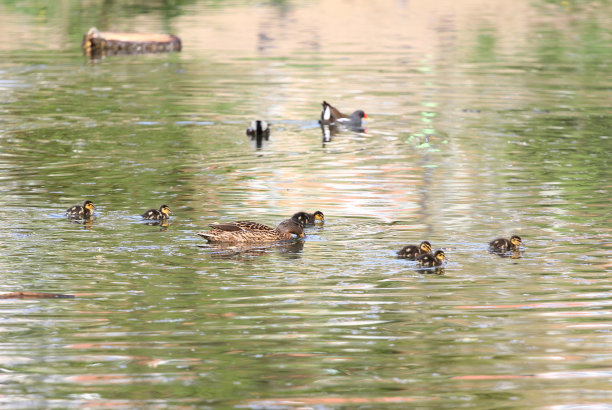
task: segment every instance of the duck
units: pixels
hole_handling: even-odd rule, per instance
[[[261,138],[269,139],[270,131],[269,125],[266,121],[260,120],[253,120],[250,124],[245,133],[252,139],[256,139],[261,140]]]
[[[407,259],[414,260],[417,256],[427,254],[431,252],[431,246],[430,242],[426,241],[422,241],[419,245],[407,245],[398,251],[398,257]]]
[[[504,253],[508,251],[518,251],[521,244],[522,240],[519,236],[513,235],[509,240],[504,238],[499,238],[494,240],[489,243],[489,247],[491,251],[496,252]]]
[[[330,104],[323,100],[322,105],[323,108],[321,114],[320,124],[332,124],[336,123],[346,125],[350,127],[362,127],[362,118],[368,118],[368,117],[363,110],[356,110],[349,116],[341,112]]]
[[[304,226],[306,225],[324,221],[324,214],[318,210],[313,213],[309,213],[301,211],[294,214],[290,219],[297,221],[300,225]]]
[[[204,238],[209,242],[240,243],[274,242],[293,239],[295,235],[301,239],[305,236],[302,226],[298,221],[288,219],[283,221],[275,228],[260,223],[248,221],[237,221],[220,224],[217,223],[209,225],[212,229],[205,232],[199,232],[196,234]]]
[[[81,205],[75,205],[71,207],[66,210],[66,214],[69,218],[80,219],[89,219],[93,215],[93,211],[95,207],[92,201],[87,200]]]
[[[420,267],[438,267],[442,265],[446,259],[445,254],[442,250],[438,250],[433,254],[429,253],[420,255],[415,258]]]
[[[170,208],[166,205],[164,204],[158,209],[152,209],[148,210],[144,213],[141,215],[143,219],[150,220],[164,220],[168,219],[171,212]]]

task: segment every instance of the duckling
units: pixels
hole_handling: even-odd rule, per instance
[[[141,215],[143,219],[150,220],[164,220],[168,219],[171,212],[170,208],[166,205],[164,204],[158,209],[160,210],[155,209],[151,209],[146,211],[146,212]]]
[[[92,216],[94,208],[95,208],[93,202],[89,200],[85,200],[83,205],[76,205],[71,207],[66,210],[66,214],[69,218],[76,219],[88,219]]]
[[[504,238],[499,238],[490,242],[489,245],[490,250],[494,252],[504,253],[508,251],[518,251],[521,244],[522,240],[519,236],[513,235],[509,240]]]
[[[289,219],[282,222],[275,228],[270,227],[259,223],[247,221],[239,221],[222,224],[211,224],[212,230],[205,232],[199,232],[196,234],[211,242],[242,243],[265,242],[273,242],[292,239],[294,235],[301,238],[305,236],[301,225],[295,220]]]
[[[431,252],[431,244],[427,241],[422,241],[418,246],[414,245],[408,245],[404,247],[398,251],[398,257],[407,259],[414,260],[417,256],[426,254]]]
[[[433,255],[429,253],[417,256],[416,260],[420,267],[436,267],[440,266],[444,263],[445,259],[445,253],[441,250],[437,250]]]
[[[290,219],[297,221],[300,225],[304,226],[306,225],[324,221],[324,214],[318,210],[313,213],[299,212],[294,214]]]
[[[363,118],[368,118],[368,117],[363,110],[356,110],[349,116],[340,112],[340,111],[325,101],[323,101],[322,106],[323,108],[321,114],[320,124],[327,124],[338,123],[346,125],[350,127],[361,127]]]

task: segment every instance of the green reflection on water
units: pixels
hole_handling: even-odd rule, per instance
[[[79,54],[80,35],[93,23],[102,27],[119,15],[118,27],[125,28],[144,6],[117,2],[86,10],[76,1],[63,8],[33,6],[23,14],[48,16],[27,26],[32,30],[67,18],[65,51],[5,51],[0,63],[12,85],[3,88],[0,140],[3,173],[2,270],[4,288],[78,293],[77,299],[64,301],[12,301],[3,305],[2,367],[8,370],[3,394],[33,400],[54,399],[71,406],[121,399],[131,407],[158,404],[248,406],[251,400],[307,397],[324,407],[330,398],[366,400],[345,403],[376,407],[392,396],[456,409],[458,397],[472,407],[500,407],[512,399],[521,408],[539,407],[543,390],[548,396],[542,406],[576,404],[576,387],[607,396],[609,373],[600,365],[606,360],[606,315],[608,304],[609,156],[609,28],[587,13],[571,25],[530,25],[524,47],[509,55],[503,33],[487,22],[470,29],[466,53],[417,56],[391,43],[386,54],[364,52],[350,42],[342,53],[288,51],[281,55],[214,54],[202,49],[180,54],[111,58],[91,64]],[[272,248],[242,253],[205,247],[193,234],[215,220],[254,219],[273,224],[299,210],[322,207],[328,218],[323,228],[308,228],[307,241],[295,249]],[[320,100],[328,93],[350,108],[365,105],[372,118],[366,133],[342,132],[324,147],[316,124]],[[395,252],[402,244],[428,238],[451,257],[444,276],[419,274],[411,262],[396,259]],[[486,241],[518,229],[528,245],[520,260],[487,254]],[[257,151],[243,135],[249,120],[270,115],[274,136]],[[92,225],[71,223],[63,218],[64,208],[91,197],[99,207]],[[157,18],[146,27],[171,31],[188,1],[146,10]],[[168,227],[143,225],[138,214],[167,202],[175,212]],[[202,8],[232,9],[241,3],[204,2]],[[375,64],[344,65],[344,58],[368,59],[373,53]],[[352,96],[353,88],[375,84]]]

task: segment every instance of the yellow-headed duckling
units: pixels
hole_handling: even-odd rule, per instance
[[[162,205],[159,209],[152,209],[148,210],[144,213],[141,215],[143,219],[150,220],[164,220],[168,219],[171,213],[171,212],[170,208],[166,205]]]
[[[504,253],[508,251],[518,251],[521,244],[522,240],[519,236],[513,235],[509,240],[504,238],[499,238],[494,240],[489,243],[489,247],[491,251],[495,252]]]
[[[324,214],[320,211],[315,211],[314,213],[300,212],[294,214],[291,218],[299,223],[303,226],[310,224],[314,224],[315,223],[324,221]]]
[[[445,254],[442,250],[437,250],[433,255],[430,253],[417,256],[416,260],[420,267],[437,267],[442,265],[446,259]]]
[[[78,219],[89,219],[92,215],[95,207],[92,201],[87,200],[81,205],[75,205],[71,207],[66,210],[66,214],[69,218]]]
[[[414,260],[417,256],[427,254],[431,252],[431,246],[430,242],[426,241],[422,241],[419,245],[408,245],[404,247],[398,251],[398,257],[407,259]]]

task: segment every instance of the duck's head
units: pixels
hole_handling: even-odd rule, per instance
[[[434,257],[435,259],[441,261],[439,262],[444,262],[446,258],[445,255],[445,254],[442,250],[438,250],[434,253]]]
[[[167,216],[171,214],[171,210],[170,210],[169,206],[168,206],[164,204],[159,209],[159,210],[162,214]]]
[[[298,237],[303,238],[305,235],[301,224],[296,220],[292,219],[288,219],[280,223],[276,229],[280,232],[284,234],[288,233],[297,235]]]
[[[316,210],[313,215],[314,217],[315,222],[318,221],[323,221],[324,219],[324,214],[320,211]]]
[[[522,243],[522,239],[518,236],[517,235],[513,235],[510,239],[510,241],[513,245],[517,247]]]
[[[93,211],[95,207],[92,201],[88,200],[84,202],[83,207],[84,208],[90,211]]]
[[[419,246],[420,250],[426,253],[432,252],[431,251],[431,244],[427,241],[422,241]]]

